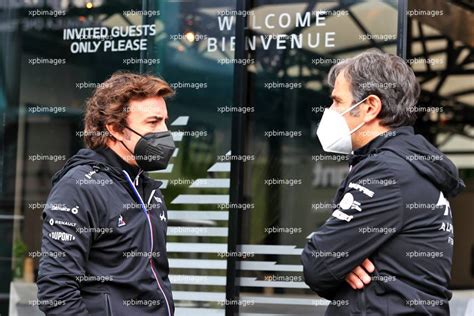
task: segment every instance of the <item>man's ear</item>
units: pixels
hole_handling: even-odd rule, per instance
[[[125,137],[123,127],[121,130],[118,124],[112,123],[108,123],[107,125],[106,123],[106,128],[109,133],[115,141],[122,141],[127,138]]]
[[[365,103],[366,103],[366,110],[364,120],[366,123],[376,119],[382,109],[382,103],[379,97],[373,94],[369,95]]]

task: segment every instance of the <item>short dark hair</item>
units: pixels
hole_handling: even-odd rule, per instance
[[[381,100],[382,104],[382,108],[378,116],[382,125],[394,128],[407,125],[413,125],[416,119],[415,108],[420,92],[420,87],[413,71],[402,58],[392,54],[385,53],[377,49],[371,49],[339,63],[332,67],[328,75],[329,86],[334,87],[335,81],[338,75],[342,72],[347,80],[351,83],[352,95],[355,101],[360,101],[371,94],[377,95]]]

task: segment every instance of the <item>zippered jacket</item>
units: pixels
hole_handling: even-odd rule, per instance
[[[449,286],[454,240],[452,220],[453,211],[447,198],[456,196],[464,187],[463,181],[459,178],[457,168],[447,157],[420,135],[415,135],[412,127],[399,127],[379,136],[355,152],[349,160],[350,170],[348,175],[339,187],[333,202],[336,206],[330,217],[310,238],[304,249],[301,258],[304,269],[305,282],[319,295],[331,300],[325,315],[449,315],[449,301],[452,295]],[[345,276],[367,258],[372,261],[376,269],[372,276],[372,281],[362,289],[354,290],[345,281]]]
[[[38,290],[39,307],[47,315],[109,315],[119,316],[142,315],[157,315],[170,316],[174,314],[174,306],[170,282],[168,277],[169,269],[166,250],[167,211],[162,194],[159,189],[161,183],[139,173],[134,179],[117,164],[112,164],[105,156],[94,150],[81,149],[77,154],[67,161],[64,167],[53,177],[53,186],[43,211],[42,246],[37,284]]]

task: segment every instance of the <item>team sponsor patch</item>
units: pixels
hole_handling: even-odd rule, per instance
[[[54,225],[58,225],[74,227],[78,224],[77,223],[71,222],[50,218],[49,220],[49,224],[52,226]]]
[[[75,240],[75,236],[72,236],[74,235],[68,233],[55,231],[56,232],[51,232],[47,235],[50,237],[55,240],[62,241],[70,241]]]
[[[51,208],[52,211],[56,211],[69,212],[73,214],[77,214],[79,209],[79,206],[75,205],[77,206],[71,208],[66,206],[63,204],[53,204]]]
[[[345,220],[343,221],[350,222],[352,220],[353,216],[351,215],[349,215],[343,212],[338,209],[336,209],[332,214],[332,216],[340,220]]]
[[[97,173],[97,171],[95,170],[93,170],[85,174],[85,176],[87,179],[91,179],[93,177],[91,176]]]
[[[360,208],[361,203],[357,201],[355,201],[354,196],[350,193],[346,193],[342,199],[339,203],[339,207],[344,210],[355,209],[360,212],[362,211],[361,206]]]
[[[356,190],[361,192],[366,195],[370,197],[372,197],[374,196],[374,192],[359,184],[351,182],[352,183],[349,183],[348,187]]]

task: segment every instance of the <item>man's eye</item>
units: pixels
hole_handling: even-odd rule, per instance
[[[154,125],[158,123],[158,121],[156,120],[152,121],[151,121],[148,123]]]

